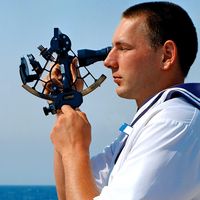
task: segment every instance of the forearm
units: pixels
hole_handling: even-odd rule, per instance
[[[66,200],[65,187],[65,180],[64,169],[63,167],[61,155],[55,150],[54,151],[54,170],[56,185],[57,195],[59,200]]]
[[[73,110],[70,106],[64,105],[61,109],[62,111],[59,115],[51,133],[51,139],[53,143],[55,148],[59,153],[62,157],[62,165],[54,166],[58,169],[54,171],[58,174],[56,174],[57,180],[58,189],[62,195],[64,190],[60,188],[65,184],[65,198],[68,200],[91,200],[99,194],[93,175],[90,163],[89,148],[91,140],[91,127],[89,122],[85,114],[79,110]],[[64,181],[58,177],[63,177],[63,167],[64,169]],[[59,167],[62,172],[58,171]]]
[[[95,180],[94,180],[91,168],[90,163],[89,153],[81,152],[80,151],[76,153],[78,154],[68,154],[67,156],[63,156],[62,160],[63,162],[64,169],[65,175],[65,188],[67,200],[92,200],[94,197],[99,195],[99,192],[96,186]]]

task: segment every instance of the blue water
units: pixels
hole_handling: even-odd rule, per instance
[[[57,195],[55,186],[0,186],[0,200],[57,200]]]

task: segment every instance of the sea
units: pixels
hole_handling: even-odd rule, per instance
[[[0,200],[58,200],[55,186],[30,186],[24,185],[26,186],[19,185],[21,186],[7,185],[1,185],[0,188]]]

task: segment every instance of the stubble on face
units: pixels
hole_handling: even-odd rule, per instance
[[[111,67],[114,81],[118,86],[116,89],[116,93],[121,97],[129,99],[136,99],[136,101],[144,101],[145,97],[150,95],[152,88],[155,83],[155,77],[157,76],[155,68],[158,68],[160,60],[160,56],[155,49],[152,48],[148,35],[148,32],[144,22],[145,18],[143,17],[137,17],[129,19],[123,18],[120,23],[114,35],[113,39],[113,43],[115,54],[116,62],[118,67]]]

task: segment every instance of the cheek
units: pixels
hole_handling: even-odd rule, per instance
[[[119,64],[120,71],[122,72],[125,77],[130,78],[137,78],[141,77],[141,78],[145,79],[145,76],[150,77],[152,77],[153,74],[156,74],[156,71],[158,67],[157,59],[156,54],[149,50],[147,51],[131,51],[131,52],[126,54],[121,57]]]
[[[141,59],[127,59],[127,61],[124,66],[123,69],[122,69],[126,77],[133,78],[139,76],[144,73],[144,68],[145,70],[144,64],[146,64],[142,62]]]
[[[135,60],[129,63],[124,67],[123,72],[124,78],[126,81],[128,87],[132,88],[132,87],[136,89],[138,86],[140,89],[143,88],[148,87],[148,84],[151,84],[153,78],[154,80],[155,78],[154,74],[155,75],[156,74],[154,70],[152,65],[147,61],[143,59],[144,60]]]

